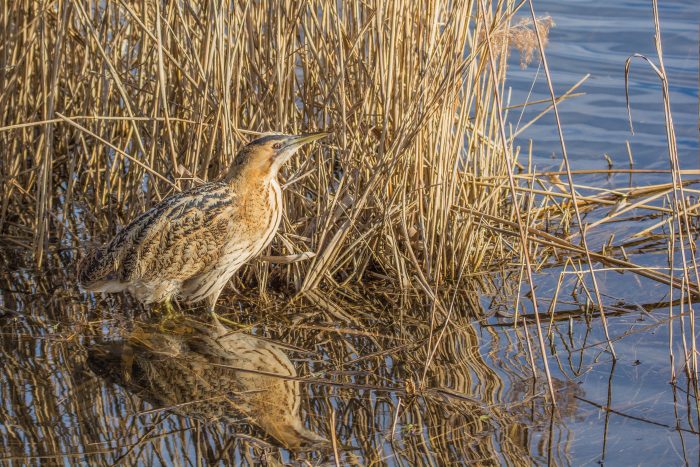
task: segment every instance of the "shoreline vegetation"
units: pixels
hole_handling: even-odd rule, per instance
[[[238,149],[257,134],[270,131],[290,133],[331,132],[329,139],[295,157],[281,176],[286,207],[278,235],[261,259],[243,267],[224,292],[243,329],[279,339],[297,350],[306,410],[316,396],[310,423],[338,449],[332,422],[342,415],[330,400],[329,387],[393,393],[391,411],[405,428],[422,418],[415,399],[423,396],[429,420],[441,430],[423,444],[402,432],[399,449],[406,461],[463,462],[465,458],[528,464],[533,460],[522,441],[530,427],[520,420],[528,406],[498,406],[493,385],[489,400],[474,402],[465,395],[473,381],[499,381],[503,374],[529,374],[533,385],[517,389],[531,401],[539,429],[574,409],[577,389],[551,375],[554,323],[577,320],[604,329],[605,341],[587,344],[614,360],[617,337],[608,332],[608,317],[668,308],[670,379],[685,381],[691,429],[700,425],[696,400],[700,399],[694,308],[700,290],[695,241],[698,227],[700,170],[682,170],[677,152],[656,1],[653,6],[657,57],[631,56],[625,66],[631,125],[634,114],[634,69],[640,61],[651,67],[659,79],[668,138],[668,169],[637,168],[630,148],[628,168],[577,170],[570,167],[557,106],[578,96],[587,76],[563,93],[555,93],[546,59],[547,38],[556,18],[538,15],[530,1],[441,1],[335,2],[233,2],[225,9],[213,2],[106,2],[70,0],[39,2],[24,0],[6,4],[0,12],[0,231],[5,291],[32,290],[48,297],[44,304],[3,292],[0,305],[8,316],[24,308],[29,324],[8,326],[20,334],[45,336],[44,325],[56,326],[62,359],[69,343],[89,341],[104,333],[96,317],[126,329],[125,317],[98,311],[118,304],[140,318],[128,296],[105,299],[77,293],[73,268],[83,250],[110,237],[140,213],[170,194],[225,175]],[[561,142],[561,169],[543,172],[533,165],[533,147],[520,147],[519,133],[548,114],[554,114]],[[519,53],[521,66],[542,66],[552,99],[511,104],[505,83],[510,53]],[[654,303],[616,303],[601,291],[596,277],[611,270],[666,292]],[[512,327],[527,357],[496,372],[477,350],[495,328]],[[494,426],[516,428],[503,440],[454,438],[440,421],[447,416],[482,434]],[[603,188],[580,182],[582,177],[630,174],[629,187]],[[313,339],[338,335],[347,337],[339,346],[323,344],[324,355],[306,359],[302,350],[318,348]],[[511,126],[508,116],[530,106],[542,110],[530,121]],[[667,182],[639,186],[630,180],[643,172],[668,176]],[[652,221],[635,230],[605,230],[616,222],[637,218]],[[479,299],[484,293],[504,302],[500,314],[492,314]],[[412,371],[382,368],[383,358],[416,364]],[[649,266],[639,255],[648,252],[667,257],[665,266]],[[556,273],[555,288],[538,288],[537,274]],[[74,412],[94,422],[101,410],[77,405]],[[40,384],[41,377],[14,361],[13,371]],[[362,446],[364,461],[384,459],[376,446]],[[213,451],[232,446],[212,427]],[[131,449],[108,459],[134,462],[139,451]],[[237,448],[260,455],[260,445],[238,440]],[[333,373],[323,361],[347,366],[348,373]],[[62,411],[53,407],[42,421],[48,424]],[[45,433],[57,447],[66,445],[58,434]],[[327,321],[308,320],[312,310],[320,310]],[[5,449],[20,457],[22,450],[13,443]],[[81,455],[99,454],[86,442]],[[160,413],[148,414],[151,423],[162,422]],[[433,459],[424,450],[434,444]]]

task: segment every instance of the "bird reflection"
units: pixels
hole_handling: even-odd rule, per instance
[[[298,381],[292,380],[297,374],[293,364],[279,347],[267,341],[242,333],[229,331],[219,323],[212,327],[187,320],[166,330],[154,327],[141,327],[132,332],[123,341],[95,345],[90,348],[88,362],[94,373],[122,386],[142,399],[178,414],[209,422],[240,423],[242,417],[263,430],[282,446],[294,451],[327,448],[328,440],[305,428],[299,414],[300,402],[300,386]]]

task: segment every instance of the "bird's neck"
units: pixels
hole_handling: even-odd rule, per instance
[[[253,203],[266,201],[269,197],[272,191],[276,194],[281,192],[279,183],[276,174],[270,174],[250,173],[250,171],[243,171],[231,177],[226,177],[225,181],[238,196],[247,203]]]
[[[277,227],[281,219],[282,194],[281,189],[276,177],[269,179],[239,180],[237,184],[230,186],[238,201],[238,205],[239,213],[248,225],[265,230],[271,225],[270,222],[274,225],[273,232]]]
[[[237,168],[239,170],[232,170],[224,177],[224,181],[237,191],[262,190],[266,191],[270,186],[272,182],[277,183],[277,174],[266,168],[249,167]]]

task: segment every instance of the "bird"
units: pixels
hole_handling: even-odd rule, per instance
[[[284,447],[293,451],[314,449],[325,451],[331,446],[326,438],[305,427],[300,415],[301,390],[295,367],[280,345],[240,332],[231,332],[214,318],[214,327],[192,320],[180,319],[178,323],[171,321],[171,325],[166,331],[153,325],[140,324],[122,340],[96,343],[88,348],[87,363],[94,373],[112,383],[118,384],[141,399],[159,408],[167,408],[178,415],[193,418],[207,423],[220,422],[233,426],[240,425],[242,419],[259,427]]]
[[[117,293],[127,291],[144,304],[163,303],[171,315],[173,299],[187,303],[206,301],[210,315],[216,316],[215,307],[221,291],[234,273],[271,243],[281,221],[283,209],[282,191],[277,178],[280,168],[304,145],[325,137],[327,132],[301,135],[265,134],[253,140],[242,148],[223,177],[168,197],[139,216],[116,234],[112,240],[85,253],[78,265],[78,284],[87,292]]]

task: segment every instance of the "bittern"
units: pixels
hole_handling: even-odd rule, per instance
[[[280,224],[283,209],[281,188],[277,179],[279,169],[303,145],[324,137],[327,133],[297,135],[267,134],[249,143],[237,154],[231,167],[223,178],[168,197],[138,217],[122,230],[108,243],[87,253],[79,265],[79,282],[84,290],[109,293],[128,291],[143,303],[166,303],[170,309],[171,297],[190,303],[206,300],[209,310],[213,314],[220,293],[233,274],[270,244]]]
[[[219,421],[234,426],[240,425],[242,418],[256,425],[279,442],[282,446],[295,451],[310,449],[325,449],[330,445],[325,438],[305,427],[300,415],[301,389],[294,365],[278,345],[240,332],[230,333],[215,319],[216,328],[212,329],[194,321],[182,321],[173,327],[175,332],[159,330],[156,326],[137,327],[124,341],[92,345],[88,351],[88,363],[95,373],[126,388],[130,392],[160,408],[164,407],[177,414],[210,423]]]

